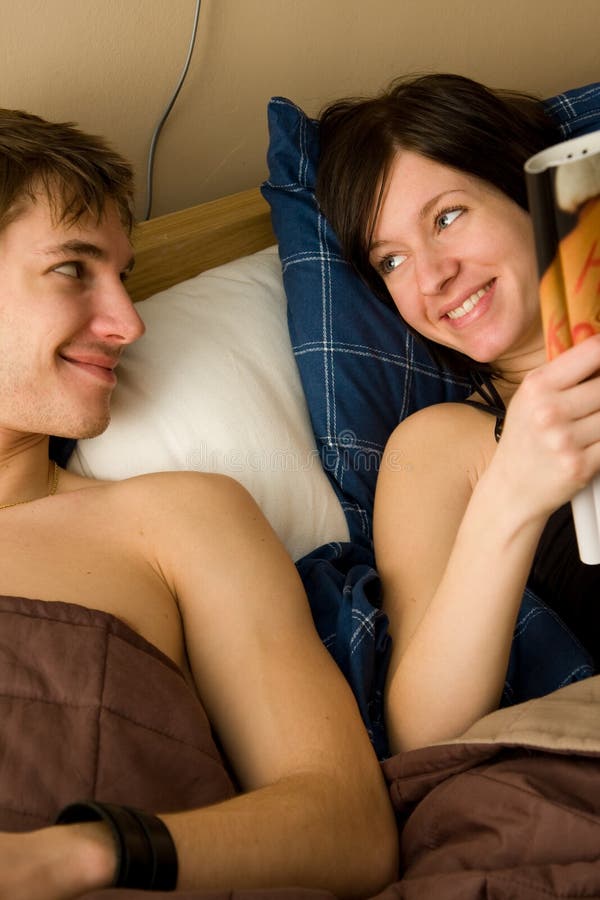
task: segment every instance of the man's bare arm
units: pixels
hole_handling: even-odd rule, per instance
[[[188,654],[199,694],[244,792],[233,799],[199,810],[161,815],[175,840],[179,861],[178,889],[260,887],[292,885],[327,888],[341,898],[373,894],[396,877],[397,833],[387,791],[350,689],[318,638],[296,569],[253,501],[240,486],[226,478],[180,473],[139,479],[139,495],[126,498],[142,515],[149,559],[177,597],[183,621]],[[25,835],[0,835],[0,899],[64,900],[112,883],[116,864],[115,850],[105,825],[93,824],[54,827]]]
[[[179,847],[188,841],[197,849],[181,867],[181,886],[190,886],[206,876],[211,887],[276,884],[300,884],[325,887],[344,897],[374,892],[394,877],[396,864],[396,829],[381,774],[349,687],[318,638],[299,576],[289,557],[247,492],[229,479],[211,478],[187,495],[183,514],[178,500],[172,514],[188,523],[170,542],[170,561],[164,569],[171,572],[183,617],[188,653],[199,693],[244,791],[249,793],[207,810],[202,824],[190,814],[175,821],[165,816]]]

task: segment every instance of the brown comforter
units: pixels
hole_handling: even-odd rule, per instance
[[[478,900],[482,898],[532,900],[555,898],[600,898],[600,676],[571,685],[546,697],[488,715],[455,742],[399,755],[383,764],[398,815],[403,878],[378,896],[383,900],[430,898],[434,900]]]
[[[62,805],[85,797],[164,811],[190,808],[227,798],[235,791],[200,703],[175,665],[113,616],[68,604],[0,597],[0,712],[2,723],[0,754],[0,830],[29,830],[51,822]],[[439,900],[600,898],[600,676],[570,686],[547,697],[491,714],[455,742],[399,755],[383,763],[398,818],[402,868],[398,881],[378,895],[379,900]],[[175,892],[183,900],[223,900],[227,897],[323,900],[330,894],[293,889],[231,892]],[[143,900],[145,892],[105,890],[85,895],[87,900]],[[167,899],[174,894],[150,894]]]

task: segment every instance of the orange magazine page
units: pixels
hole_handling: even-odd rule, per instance
[[[525,166],[529,205],[533,223],[540,282],[540,305],[548,360],[552,359],[571,346],[600,331],[600,130],[590,134],[557,144],[530,158]],[[600,474],[571,501],[580,555],[583,563],[600,564]]]

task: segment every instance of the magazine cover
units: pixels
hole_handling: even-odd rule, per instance
[[[525,166],[529,204],[533,222],[540,280],[540,300],[547,356],[550,360],[569,347],[600,331],[600,131],[552,146],[530,158]],[[580,556],[584,563],[600,564],[600,475],[576,496],[572,503]]]

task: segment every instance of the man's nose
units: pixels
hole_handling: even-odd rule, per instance
[[[109,285],[104,284],[101,289],[101,294],[98,298],[96,311],[93,320],[92,327],[96,334],[102,338],[125,345],[131,344],[144,334],[145,326],[132,301],[123,282],[119,279]]]

